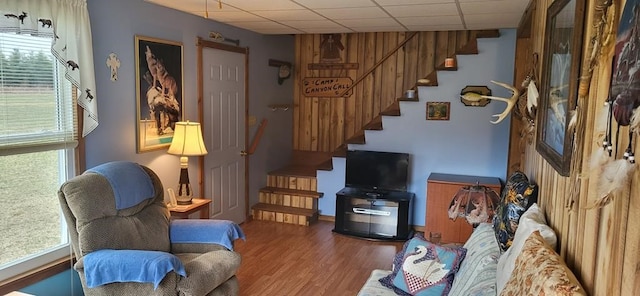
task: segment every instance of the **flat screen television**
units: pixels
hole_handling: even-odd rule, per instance
[[[346,168],[345,183],[346,187],[353,187],[373,191],[407,191],[409,153],[381,152],[357,150],[348,150],[346,158]]]

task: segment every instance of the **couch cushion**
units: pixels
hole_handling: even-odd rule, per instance
[[[450,288],[460,264],[464,258],[467,250],[463,248],[452,248],[440,246],[429,242],[419,237],[414,237],[406,244],[400,265],[396,265],[394,271],[388,276],[379,280],[385,286],[394,289],[395,292],[403,295],[446,295]]]
[[[500,295],[509,296],[532,295],[587,295],[576,278],[560,257],[543,238],[539,231],[534,231],[525,242],[521,253],[517,256],[515,267],[511,277],[502,291]]]
[[[496,272],[498,260],[500,256],[500,249],[496,240],[492,224],[488,223],[482,223],[477,226],[463,247],[468,250],[465,257],[461,264],[459,271],[456,273],[449,295],[463,296],[468,295],[496,295]]]
[[[557,242],[557,238],[554,231],[546,224],[546,220],[542,211],[535,202],[521,217],[520,221],[511,246],[500,258],[498,262],[497,269],[498,270],[496,279],[497,287],[497,292],[500,293],[509,279],[515,266],[517,257],[521,252],[526,240],[535,231],[539,231],[542,236],[549,245],[553,248],[555,248]]]
[[[502,251],[506,251],[510,247],[519,222],[520,217],[529,207],[529,206],[537,201],[537,193],[538,189],[537,185],[530,183],[527,177],[524,173],[517,171],[510,176],[507,181],[504,189],[502,193],[500,202],[497,207],[493,222],[496,238]]]
[[[357,295],[358,296],[383,296],[387,295],[392,296],[396,295],[394,292],[380,283],[379,279],[389,275],[392,272],[388,270],[382,270],[376,269],[372,271],[370,276],[365,283]]]

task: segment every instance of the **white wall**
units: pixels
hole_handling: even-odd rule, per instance
[[[510,91],[489,82],[493,80],[513,84],[513,76],[516,30],[500,30],[501,38],[479,39],[479,55],[457,55],[458,71],[438,71],[438,87],[419,87],[419,102],[401,102],[401,117],[383,116],[383,131],[366,131],[366,145],[349,145],[349,149],[409,153],[411,157],[408,190],[416,195],[413,205],[414,220],[410,224],[424,226],[426,207],[426,182],[431,172],[455,174],[498,177],[504,181],[507,169],[510,117],[495,125],[489,122],[495,119],[490,115],[500,113],[506,107],[506,103],[494,100],[485,107],[466,107],[460,102],[459,95],[463,88],[470,85],[484,85],[490,88],[494,96],[511,97]],[[335,216],[335,193],[344,187],[345,165],[345,158],[333,158],[334,171],[318,171],[318,190],[326,195],[319,201],[320,215]],[[426,101],[438,101],[451,102],[450,120],[445,121],[426,120]]]

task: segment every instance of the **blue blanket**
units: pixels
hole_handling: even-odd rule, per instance
[[[157,251],[133,250],[120,250],[104,249],[87,254],[84,258],[84,272],[87,283],[87,286],[91,288],[110,283],[121,282],[130,282],[153,283],[156,290],[162,280],[170,271],[174,271],[178,274],[186,277],[186,272],[184,266],[176,256],[169,253]]]
[[[149,176],[140,165],[132,162],[122,161],[115,161],[102,164],[86,171],[93,172],[102,175],[109,181],[115,196],[116,209],[119,210],[134,206],[147,199],[152,198],[155,194],[153,184]]]
[[[240,227],[234,222],[226,220],[192,219],[194,220],[184,219],[179,220],[172,220],[170,226],[170,239],[171,243],[213,243],[223,245],[229,250],[233,250],[233,241],[237,239],[245,239],[245,236]]]

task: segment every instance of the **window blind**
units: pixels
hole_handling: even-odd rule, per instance
[[[0,155],[7,155],[59,149],[72,148],[77,145],[77,120],[74,96],[72,92],[71,83],[64,78],[64,67],[51,55],[51,38],[43,37],[25,36],[12,33],[0,33]]]

